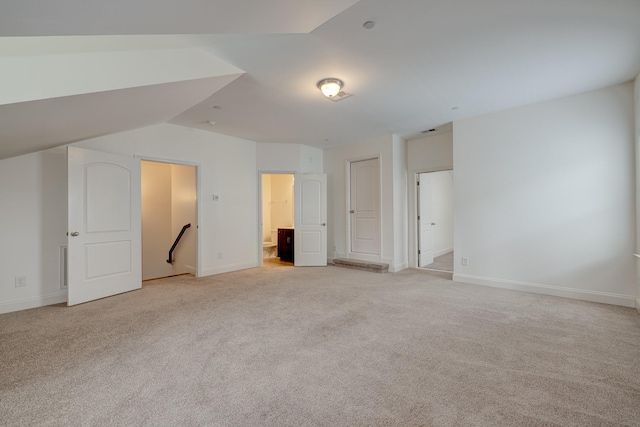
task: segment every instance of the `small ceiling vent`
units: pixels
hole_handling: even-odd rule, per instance
[[[327,98],[334,102],[337,102],[346,98],[353,96],[352,94],[342,91],[333,97]]]

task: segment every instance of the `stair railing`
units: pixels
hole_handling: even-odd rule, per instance
[[[183,226],[180,232],[169,251],[168,260],[167,258],[166,263],[173,264],[173,253],[176,247],[183,235],[186,230],[187,229],[191,227],[190,223]]]

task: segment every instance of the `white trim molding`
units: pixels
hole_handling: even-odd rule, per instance
[[[29,309],[43,307],[49,305],[67,302],[68,297],[68,293],[66,290],[57,294],[39,296],[4,302],[0,304],[0,314]]]
[[[395,265],[390,264],[389,271],[389,272],[394,273],[401,271],[405,269],[409,268],[408,262],[404,262],[406,263],[403,263]]]
[[[596,291],[585,290],[549,285],[500,279],[483,277],[454,273],[453,276],[453,281],[497,288],[507,289],[567,298],[608,304],[629,307],[637,306],[638,302],[634,296]]]
[[[639,297],[635,299],[635,306],[636,310],[636,312],[637,310],[640,315],[640,297]]]
[[[196,270],[195,266],[187,265],[185,265],[185,268],[186,272],[195,276],[196,276]]]
[[[236,264],[217,267],[205,269],[203,269],[201,278],[202,277],[219,274],[247,269],[261,267],[255,261],[254,263]]]

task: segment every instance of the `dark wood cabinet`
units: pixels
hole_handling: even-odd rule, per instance
[[[294,229],[290,228],[278,228],[278,257],[283,261],[287,261],[294,262]]]

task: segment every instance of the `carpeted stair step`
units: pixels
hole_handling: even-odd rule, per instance
[[[338,258],[333,260],[334,265],[341,267],[361,270],[373,272],[378,273],[387,273],[389,268],[389,264],[382,263],[363,261],[348,259]]]

